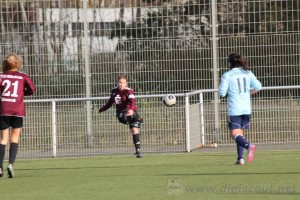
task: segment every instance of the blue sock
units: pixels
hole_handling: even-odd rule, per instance
[[[236,135],[234,138],[234,139],[238,145],[242,146],[244,148],[248,149],[249,147],[249,142],[245,140],[245,138],[244,137],[240,135]]]
[[[243,159],[244,155],[244,147],[240,146],[242,145],[236,144],[237,146],[237,152],[238,156],[237,160]]]

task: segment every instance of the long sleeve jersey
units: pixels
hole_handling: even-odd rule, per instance
[[[228,95],[228,116],[234,116],[247,114],[251,114],[251,89],[257,90],[261,90],[262,86],[260,82],[256,77],[251,71],[247,71],[240,68],[234,68],[229,71],[223,74],[219,88],[219,94],[222,98]]]
[[[135,102],[135,98],[134,91],[130,88],[126,87],[125,89],[121,91],[120,91],[117,87],[112,89],[110,98],[104,106],[100,108],[100,112],[106,111],[108,109],[114,104],[116,105],[116,112],[118,112],[122,110],[126,110],[130,109],[135,111],[137,108]]]

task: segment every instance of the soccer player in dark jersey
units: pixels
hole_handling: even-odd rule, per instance
[[[117,82],[118,86],[117,87],[112,89],[110,98],[104,106],[99,109],[100,113],[105,111],[111,107],[114,103],[116,105],[116,109],[117,117],[120,123],[127,124],[129,125],[130,131],[133,137],[133,142],[135,146],[136,153],[135,154],[137,158],[141,158],[142,157],[140,145],[140,129],[142,121],[143,121],[137,111],[138,108],[136,107],[134,91],[130,88],[127,87],[128,83],[127,77],[123,75],[120,75]]]
[[[19,72],[19,70],[22,65],[22,58],[16,54],[12,53],[5,57],[2,63],[2,72],[0,75],[0,88],[1,92],[0,109],[0,128],[1,132],[0,147],[0,177],[4,176],[3,175],[3,163],[5,155],[5,151],[8,141],[10,133],[9,161],[7,169],[9,178],[14,178],[14,173],[13,168],[17,153],[19,140],[21,132],[23,125],[23,117],[25,117],[25,111],[24,96],[28,96],[33,94],[35,90],[35,86],[30,78],[27,74]]]

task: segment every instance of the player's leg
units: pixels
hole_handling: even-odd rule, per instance
[[[247,142],[243,136],[243,130],[241,129],[233,129],[232,131],[231,129],[231,134],[236,143],[237,147],[237,159],[236,164],[244,165],[244,154],[245,144],[247,144]]]
[[[243,147],[240,145],[236,143],[237,149],[237,160],[235,164],[245,165],[244,164],[244,147]]]
[[[131,125],[130,126],[130,131],[133,137],[133,141],[135,148],[136,152],[135,154],[137,158],[141,158],[142,157],[141,150],[140,137],[140,133],[139,128],[135,127]]]
[[[228,127],[229,127],[232,138],[235,140],[237,147],[237,152],[238,156],[237,159],[236,164],[240,164],[243,165],[244,163],[243,154],[244,156],[244,148],[248,148],[249,143],[247,142],[243,136],[242,121],[241,116],[228,116]]]
[[[136,152],[135,154],[137,158],[141,158],[142,157],[141,153],[140,136],[140,129],[142,121],[142,120],[139,115],[135,110],[133,114],[134,115],[128,115],[127,111],[121,111],[117,113],[118,121],[124,124],[129,124],[130,130],[131,133],[133,137],[133,141],[135,148]]]
[[[11,129],[11,137],[10,141],[9,156],[9,164],[7,168],[8,172],[8,174],[9,178],[13,178],[14,176],[13,166],[15,162],[17,154],[19,144],[19,140],[21,132],[21,128],[17,128],[15,129]]]
[[[9,135],[9,129],[5,129],[7,130],[2,130],[1,132],[0,147],[0,177],[4,176],[3,175],[3,164],[5,156],[6,144],[7,146]]]
[[[117,118],[120,123],[124,124],[128,124],[127,117],[126,115],[127,111],[125,110],[121,110],[123,111],[119,111],[117,114]]]
[[[140,130],[141,124],[143,121],[138,112],[136,111],[133,112],[135,113],[131,116],[127,116],[127,120],[129,121],[130,126],[130,130],[133,137],[133,141],[135,148],[136,152],[135,154],[137,158],[141,158],[142,156],[141,151],[140,134]]]
[[[251,115],[242,115],[241,118],[242,123],[241,121],[242,128],[244,130],[249,129],[249,127]],[[253,144],[249,143],[248,150],[248,155],[247,160],[250,164],[251,163],[254,157],[254,151],[256,150],[256,146]]]
[[[0,116],[0,128],[1,132],[0,143],[0,172],[0,177],[4,176],[3,175],[3,164],[5,156],[6,146],[8,142],[9,138],[9,128],[10,126],[8,122],[9,122],[8,117],[4,116]]]
[[[19,143],[19,139],[21,134],[21,130],[23,126],[23,118],[21,117],[12,117],[11,121],[12,125],[12,126],[10,134],[11,135],[10,139],[9,158],[9,164],[7,168],[9,178],[13,178],[14,176],[14,171],[13,169],[17,154],[18,150]]]
[[[232,138],[236,141],[236,143],[247,149],[249,148],[249,143],[243,136],[242,121],[241,116],[229,116],[228,119],[228,123]]]

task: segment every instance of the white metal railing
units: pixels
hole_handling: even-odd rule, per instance
[[[205,131],[204,112],[204,107],[203,94],[206,93],[218,92],[218,89],[207,89],[205,90],[198,90],[190,92],[186,94],[186,106],[188,109],[189,105],[189,96],[199,94],[200,106],[200,114],[199,112],[200,117],[201,121],[200,119],[201,134],[200,132],[201,140],[201,146],[205,146]],[[262,90],[275,90],[294,89],[300,89],[300,85],[296,85],[294,86],[277,86],[267,87],[263,87]],[[190,128],[188,117],[187,118],[186,124],[187,122],[186,129],[186,136],[190,138]],[[187,152],[189,152],[192,150],[191,146],[187,144]],[[186,112],[186,116],[189,116],[189,114],[187,110]],[[187,143],[189,142],[190,144],[190,141],[187,141]],[[218,123],[220,122],[216,122],[214,123]]]
[[[188,152],[197,147],[191,146],[191,139],[190,126],[191,128],[190,119],[190,115],[189,111],[190,103],[190,96],[199,94],[199,100],[200,108],[199,106],[200,126],[200,136],[201,140],[198,144],[205,145],[205,120],[204,122],[205,114],[204,110],[205,108],[205,104],[203,98],[203,94],[208,93],[217,92],[217,89],[208,89],[206,90],[198,90],[187,93],[173,94],[177,97],[184,97],[184,102],[185,110],[184,108],[185,118],[185,125],[186,151]],[[51,114],[52,120],[52,156],[55,157],[57,156],[57,106],[57,102],[64,102],[85,101],[89,101],[106,100],[110,97],[92,97],[88,98],[76,98],[56,99],[52,99],[30,100],[25,100],[26,103],[39,103],[46,102],[51,103],[52,107],[52,116]],[[288,86],[268,87],[264,87],[263,90],[273,90],[296,89],[300,89],[299,85],[294,86]],[[137,95],[136,97],[137,99],[148,98],[162,98],[165,94],[160,94],[158,95]],[[219,122],[213,122],[216,123],[221,123]]]

